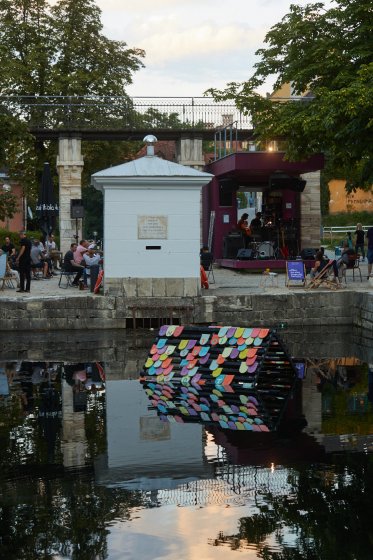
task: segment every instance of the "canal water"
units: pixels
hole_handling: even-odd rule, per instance
[[[223,428],[211,418],[205,423],[199,414],[183,423],[159,413],[147,388],[138,378],[155,336],[156,331],[45,334],[3,335],[0,346],[0,557],[9,560],[64,559],[85,560],[191,560],[230,559],[369,560],[373,557],[373,357],[370,340],[363,333],[347,328],[325,332],[318,329],[289,331],[284,324],[278,334],[298,366],[298,378],[278,433]]]

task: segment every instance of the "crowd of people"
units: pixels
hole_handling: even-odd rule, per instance
[[[334,278],[335,282],[340,282],[343,271],[346,268],[352,263],[354,265],[356,260],[360,260],[365,261],[365,236],[367,240],[367,249],[368,271],[367,280],[371,277],[373,262],[373,227],[369,228],[366,233],[363,229],[362,224],[358,222],[355,234],[355,243],[354,245],[351,232],[347,233],[347,238],[343,241],[341,255],[339,259],[328,259],[324,254],[324,250],[322,247],[316,254],[314,267],[310,271],[311,278],[314,278],[328,266],[333,270]]]
[[[32,280],[47,280],[59,274],[61,270],[72,273],[76,273],[72,282],[72,286],[78,286],[83,276],[83,288],[88,287],[89,278],[97,275],[103,261],[101,252],[97,250],[95,242],[82,239],[79,243],[72,243],[69,250],[63,257],[57,246],[54,235],[49,235],[46,239],[28,238],[26,232],[20,231],[20,241],[18,250],[9,237],[6,237],[0,251],[0,255],[5,253],[7,257],[6,261],[6,276],[16,282],[18,293],[30,293]]]
[[[88,288],[88,279],[93,283],[93,278],[97,278],[99,269],[103,262],[102,253],[98,251],[94,242],[90,242],[86,240],[82,240],[78,243],[72,243],[69,250],[65,255],[63,261],[63,269],[67,272],[76,273],[72,282],[72,286],[78,286],[82,276],[83,276],[83,288]]]

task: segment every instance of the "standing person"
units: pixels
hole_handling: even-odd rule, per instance
[[[261,220],[262,216],[261,212],[257,212],[256,215],[256,217],[251,221],[250,226],[252,230],[256,230],[260,229],[262,225],[262,221]]]
[[[23,292],[30,293],[31,277],[31,246],[32,246],[31,242],[27,237],[25,232],[21,230],[20,234],[20,250],[16,260],[18,266],[20,277],[20,289],[16,292]],[[24,285],[26,280],[26,286]]]
[[[368,262],[368,275],[367,279],[369,279],[370,275],[371,275],[373,262],[373,227],[370,227],[368,230],[366,235],[368,240],[367,256]]]
[[[356,228],[355,235],[356,236],[355,251],[358,258],[359,254],[359,249],[361,249],[362,257],[363,262],[365,259],[365,254],[364,241],[365,233],[364,231],[361,223],[358,223]]]
[[[237,228],[240,232],[243,237],[244,243],[244,247],[247,248],[248,246],[248,242],[249,244],[252,240],[251,234],[252,234],[250,227],[248,224],[248,213],[243,213],[239,221],[237,223]]]
[[[248,213],[243,213],[239,221],[237,223],[237,229],[245,236],[250,236],[251,232],[250,228],[248,224]]]

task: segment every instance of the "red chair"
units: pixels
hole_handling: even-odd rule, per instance
[[[351,254],[353,255],[348,255],[348,262],[343,264],[342,271],[342,278],[344,278],[346,284],[347,282],[347,272],[352,270],[352,274],[353,282],[355,279],[355,271],[358,271],[362,283],[362,277],[361,270],[359,264],[359,256],[355,254]]]

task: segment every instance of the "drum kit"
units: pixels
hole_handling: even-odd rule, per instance
[[[253,259],[278,259],[280,255],[279,256],[279,251],[278,247],[275,247],[275,243],[271,241],[264,241],[256,242],[254,241],[249,245],[253,252]]]
[[[285,229],[282,227],[273,228],[275,227],[268,228],[262,228],[260,234],[254,233],[252,237],[252,241],[249,247],[253,250],[253,259],[274,259],[287,258],[287,253],[288,249],[285,240]]]

